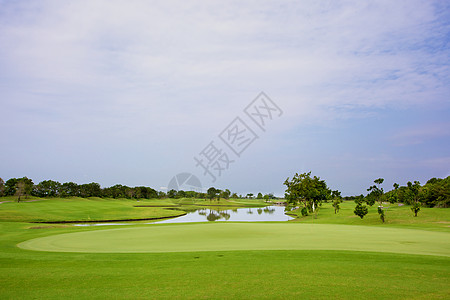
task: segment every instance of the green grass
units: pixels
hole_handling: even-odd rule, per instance
[[[161,207],[134,207],[137,205],[145,205],[147,204],[170,207],[175,205],[169,201],[151,200],[139,200],[141,201],[122,199],[82,198],[55,198],[53,199],[36,199],[32,202],[8,202],[0,204],[0,221],[7,221],[30,222],[42,222],[46,221],[53,222],[76,221],[111,220],[118,220],[139,219],[163,217],[170,217],[182,215],[183,211],[172,210],[168,210]]]
[[[294,212],[298,217],[299,213],[301,217],[291,222],[325,224],[367,225],[374,226],[393,227],[450,232],[450,209],[440,208],[430,208],[422,207],[417,217],[414,217],[409,206],[398,206],[398,204],[386,204],[387,209],[385,211],[386,220],[383,224],[379,217],[376,204],[369,208],[369,213],[362,219],[354,214],[355,203],[351,201],[347,201],[340,204],[341,208],[339,212],[335,214],[331,203],[324,203],[319,211],[317,219],[310,215],[303,218],[298,210]]]
[[[132,213],[136,201],[95,199],[87,200],[71,199],[64,203],[46,202],[55,199],[26,203],[22,208],[6,203],[0,204],[0,253],[0,299],[398,299],[450,299],[449,215],[446,209],[423,209],[415,219],[407,207],[391,208],[386,214],[388,222],[382,225],[374,209],[362,220],[352,217],[352,203],[344,203],[338,216],[326,205],[320,210],[318,220],[309,217],[286,223],[250,223],[175,224],[84,227],[25,223],[38,216],[67,219],[81,217],[88,211],[102,218],[109,210],[111,215],[120,216],[125,212]],[[55,247],[85,247],[82,252],[64,252],[36,251],[19,248],[17,244],[27,245],[35,243]],[[103,253],[92,253],[90,247],[103,248]],[[146,253],[135,253],[139,244]],[[150,205],[157,202],[140,201]]]
[[[265,223],[208,223],[210,224],[159,225],[140,227],[131,227],[56,235],[30,240],[20,244],[19,247],[32,250],[63,252],[137,253],[144,252],[182,252],[236,250],[341,250],[387,252],[450,256],[450,234],[442,232],[430,232],[419,230],[326,224]]]

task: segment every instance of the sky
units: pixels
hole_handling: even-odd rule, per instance
[[[404,186],[409,181],[419,180],[423,184],[432,177],[444,178],[450,174],[450,5],[447,1],[420,0],[378,1],[111,1],[107,0],[69,1],[18,1],[0,0],[0,176],[4,179],[27,176],[36,183],[47,179],[80,183],[98,182],[104,187],[120,184],[131,186],[148,186],[165,191],[171,179],[181,173],[188,173],[198,178],[203,188],[214,187],[242,194],[262,192],[283,196],[285,189],[283,182],[297,173],[311,172],[345,195],[365,194],[375,178],[384,177],[384,190],[390,190],[394,181]]]

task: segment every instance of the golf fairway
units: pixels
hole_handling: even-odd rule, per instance
[[[29,240],[18,244],[20,248],[31,250],[61,252],[116,253],[178,252],[205,251],[258,250],[341,250],[366,251],[450,256],[450,234],[443,232],[435,232],[407,229],[341,225],[320,224],[258,223],[215,223],[210,224],[152,225],[143,227],[123,228],[70,233],[55,235]]]

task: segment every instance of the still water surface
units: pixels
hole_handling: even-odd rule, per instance
[[[141,224],[168,223],[200,222],[229,221],[254,222],[273,221],[286,221],[291,220],[294,218],[284,214],[284,207],[278,206],[267,206],[269,207],[253,208],[245,208],[229,209],[224,207],[197,209],[186,213],[186,215],[170,219],[149,222],[147,223],[138,223]],[[92,223],[74,224],[74,226],[100,226],[123,225],[134,225],[134,222],[118,223]]]
[[[208,208],[200,209],[187,213],[187,215],[181,216],[176,218],[159,221],[156,223],[172,223],[195,222],[231,221],[255,222],[262,221],[287,221],[294,218],[284,214],[284,207],[278,206],[267,206],[269,207],[253,208],[245,208],[229,209],[224,207],[220,208]]]

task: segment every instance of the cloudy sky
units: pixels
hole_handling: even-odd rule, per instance
[[[37,182],[48,179],[81,183],[98,182],[104,187],[119,183],[131,186],[145,185],[158,189],[166,187],[173,176],[187,171],[198,177],[204,187],[228,188],[236,193],[259,192],[283,195],[285,179],[299,172],[309,171],[325,180],[331,188],[341,190],[343,195],[364,194],[375,178],[385,177],[384,189],[390,189],[395,181],[404,186],[407,181],[418,180],[423,184],[431,177],[447,177],[450,173],[450,5],[447,1],[414,0],[396,1],[60,1],[18,1],[0,0],[0,177],[5,179],[26,176]],[[237,116],[257,138],[237,156],[219,136]],[[243,110],[263,91],[280,110],[267,117],[263,131]],[[212,162],[208,170],[216,173],[216,181],[193,159],[208,153],[211,143],[232,162],[219,175]]]

